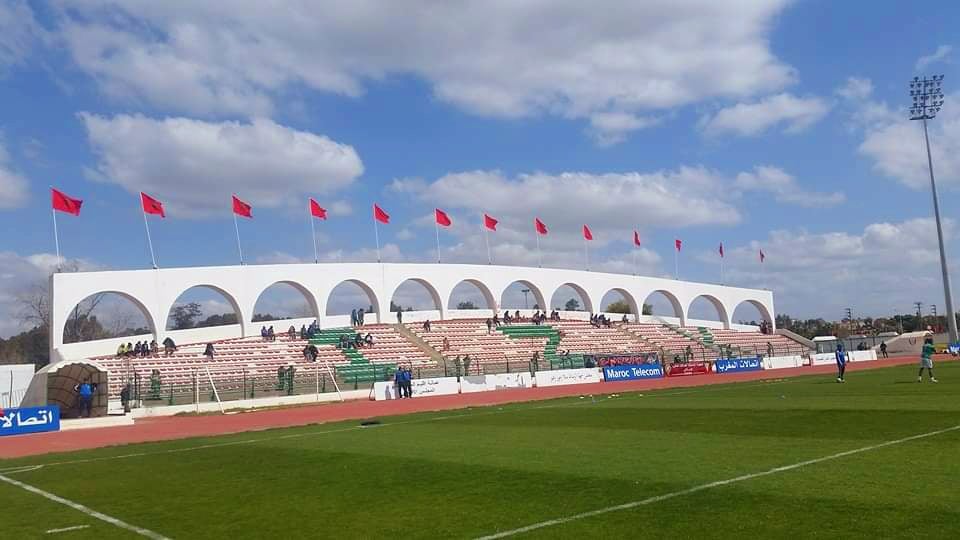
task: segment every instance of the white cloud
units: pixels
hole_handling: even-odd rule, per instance
[[[660,121],[654,118],[640,117],[631,113],[617,112],[599,112],[591,115],[589,132],[600,146],[607,146],[619,143],[626,139],[627,135],[634,131],[656,125]]]
[[[918,59],[915,65],[915,70],[919,72],[934,64],[941,62],[946,62],[952,51],[952,46],[948,45],[940,45],[935,52],[929,55],[923,56]]]
[[[139,115],[119,115],[109,118],[82,112],[81,117],[99,163],[89,176],[99,181],[118,184],[131,193],[145,191],[165,202],[172,215],[195,216],[221,215],[229,212],[231,194],[236,193],[257,208],[304,204],[304,194],[332,192],[348,185],[363,172],[363,165],[352,147],[335,142],[324,136],[292,129],[265,119],[254,119],[251,123],[229,122],[207,122],[183,118],[153,119]],[[337,211],[343,211],[347,208],[340,204]]]
[[[701,121],[702,128],[707,135],[714,136],[725,134],[732,134],[742,136],[753,136],[761,134],[774,127],[782,125],[785,133],[792,134],[802,132],[823,118],[830,109],[830,105],[818,97],[797,97],[787,93],[780,93],[752,103],[741,103],[722,109],[713,115],[704,117]]]
[[[918,218],[895,223],[880,222],[868,225],[859,233],[837,232],[813,233],[803,230],[773,230],[766,239],[735,248],[727,248],[727,277],[736,285],[770,287],[776,295],[778,311],[795,316],[839,319],[844,307],[851,307],[858,313],[872,315],[890,314],[896,309],[906,313],[914,301],[941,304],[943,300],[939,266],[939,256],[934,223],[931,218]],[[952,220],[946,220],[945,233],[950,238],[956,225]],[[759,248],[767,255],[763,270],[758,260]],[[951,263],[954,269],[960,261]]]
[[[0,209],[9,208],[15,208],[21,206],[27,201],[29,194],[29,184],[27,179],[21,175],[13,171],[9,162],[9,156],[1,143],[0,145]]]
[[[742,172],[737,175],[735,182],[735,186],[745,191],[754,191],[772,193],[778,202],[797,205],[810,208],[835,206],[845,201],[845,195],[839,192],[825,193],[804,191],[797,182],[795,177],[776,167],[770,166],[756,166],[753,172]]]
[[[873,85],[870,79],[855,77],[849,77],[843,86],[839,87],[836,91],[837,94],[846,99],[854,100],[855,99],[865,99],[871,96],[873,91]]]
[[[398,231],[395,236],[399,240],[409,240],[415,237],[411,230],[405,227]]]
[[[42,31],[25,0],[5,0],[0,6],[0,74],[5,67],[22,63],[38,38],[42,35]]]
[[[358,97],[368,83],[396,74],[416,76],[428,81],[437,97],[475,114],[509,117],[545,114],[596,121],[596,115],[634,113],[671,108],[715,98],[740,99],[777,91],[795,81],[795,71],[775,57],[769,48],[769,33],[788,0],[742,0],[735,5],[711,0],[691,0],[683,4],[622,1],[605,4],[603,9],[575,0],[544,3],[510,2],[451,3],[422,0],[398,3],[371,1],[302,3],[296,0],[281,2],[235,1],[230,9],[207,2],[123,2],[115,0],[64,0],[57,25],[66,48],[79,68],[92,76],[109,95],[147,101],[164,109],[202,115],[237,114],[268,114],[290,89],[300,87]]]
[[[353,214],[353,209],[351,204],[347,201],[342,200],[338,200],[330,203],[328,210],[331,216],[347,216]]]

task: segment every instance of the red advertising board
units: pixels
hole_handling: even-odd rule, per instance
[[[692,363],[676,364],[671,364],[668,371],[668,376],[702,375],[710,373],[709,364],[705,362],[690,362]]]

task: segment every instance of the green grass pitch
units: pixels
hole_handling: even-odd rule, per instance
[[[348,422],[0,461],[0,469],[39,464],[45,467],[6,476],[171,538],[472,538],[684,490],[702,485],[960,425],[960,363],[938,365],[939,384],[916,383],[914,366],[849,373],[846,385],[825,376],[589,397],[383,418],[380,426],[363,428]],[[517,535],[521,538],[623,537],[640,538],[960,538],[960,429],[702,490],[653,503],[558,524]],[[0,525],[5,539],[44,537],[47,530],[86,525],[90,527],[52,535],[76,538],[129,538],[135,534],[0,481]]]

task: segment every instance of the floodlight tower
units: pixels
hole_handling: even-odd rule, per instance
[[[912,103],[910,110],[910,120],[922,120],[925,139],[932,193],[939,248],[949,335],[949,342],[955,344],[958,340],[958,334],[955,311],[954,312],[947,261],[945,253],[938,197],[933,169],[927,122],[935,117],[944,104],[943,83],[944,75],[935,75],[931,77],[914,77],[909,84]]]

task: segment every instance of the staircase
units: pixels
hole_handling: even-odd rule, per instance
[[[387,379],[396,369],[396,363],[386,364],[381,363],[373,364],[365,357],[361,351],[351,347],[341,350],[345,358],[349,361],[348,365],[335,366],[336,374],[345,382],[361,383],[381,381]],[[335,347],[339,345],[341,336],[346,336],[351,340],[355,338],[356,332],[351,328],[334,328],[321,331],[308,341],[314,345],[329,345]]]
[[[415,345],[423,352],[429,356],[438,366],[442,366],[444,363],[444,356],[411,330],[402,324],[395,324],[394,327],[404,338]]]
[[[696,335],[688,331],[687,331],[674,324],[661,321],[663,325],[679,335],[696,342],[700,344],[707,349],[718,353],[722,352],[719,346],[714,343],[714,337],[708,328],[702,327],[698,327]]]
[[[548,325],[513,325],[511,326],[502,326],[497,330],[507,336],[516,339],[527,339],[546,338],[546,343],[544,349],[542,358],[545,364],[548,362],[552,366],[558,360],[557,349],[560,339],[559,333],[552,327]]]

